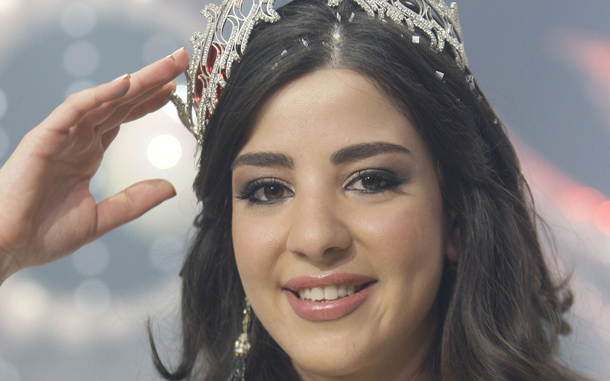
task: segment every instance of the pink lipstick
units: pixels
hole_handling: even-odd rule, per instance
[[[306,320],[313,321],[330,321],[344,317],[360,306],[370,295],[374,291],[376,280],[367,276],[345,273],[333,273],[319,276],[302,276],[291,279],[283,287],[284,292],[290,304],[297,315]]]

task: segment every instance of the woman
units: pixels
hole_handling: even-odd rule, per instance
[[[369,17],[358,4],[345,0],[333,8],[319,0],[297,0],[279,9],[280,21],[255,25],[242,59],[234,64],[227,83],[211,96],[214,104],[204,116],[200,170],[193,187],[204,206],[195,223],[198,231],[184,266],[182,303],[183,345],[182,360],[174,372],[164,368],[154,350],[156,365],[165,378],[219,380],[245,375],[246,380],[580,380],[555,359],[558,335],[570,332],[562,316],[571,304],[570,293],[552,279],[545,264],[536,230],[537,217],[514,151],[498,119],[472,79],[455,45],[437,53],[425,35],[393,22]],[[188,58],[183,49],[133,75],[72,96],[28,135],[1,170],[0,256],[3,279],[20,269],[56,260],[174,195],[173,187],[161,179],[140,183],[96,205],[87,188],[120,124],[162,107],[175,85],[170,81],[186,69]]]

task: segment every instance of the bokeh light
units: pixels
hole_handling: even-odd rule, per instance
[[[9,11],[14,9],[18,3],[18,0],[0,0],[0,13],[5,13]]]
[[[197,170],[193,157],[196,152],[196,141],[188,130],[168,117],[164,112],[155,112],[145,118],[131,122],[123,126],[119,135],[106,152],[101,169],[105,178],[103,190],[95,197],[106,198],[126,188],[136,182],[154,178],[161,178],[170,182],[178,192],[178,196],[165,202],[125,226],[131,238],[139,240],[149,248],[152,240],[163,234],[175,234],[183,237],[190,227],[198,209],[196,198],[192,190],[192,183]],[[160,156],[147,152],[152,139],[163,134],[169,134],[179,142],[183,156],[172,169],[160,169],[151,164],[148,157],[155,159],[166,154],[162,146]]]
[[[179,141],[171,135],[165,134],[154,137],[149,144],[147,150],[147,157],[150,163],[157,169],[168,169],[177,165],[181,159],[182,153],[182,147]]]
[[[599,206],[595,214],[595,223],[597,228],[603,233],[610,236],[610,201],[606,201]]]
[[[79,2],[68,5],[61,14],[60,23],[62,30],[68,35],[75,38],[84,36],[90,33],[95,27],[97,18],[95,9],[89,5],[83,2]]]
[[[561,210],[567,217],[579,222],[593,222],[597,209],[605,200],[605,196],[600,192],[594,188],[580,187],[575,187],[564,192],[561,201]]]
[[[95,264],[84,272],[77,270],[77,259],[67,258],[50,265],[26,270],[10,278],[0,290],[0,381],[113,379],[117,380],[154,379],[151,366],[143,321],[148,317],[158,319],[170,309],[179,308],[179,281],[177,265],[182,262],[187,231],[200,207],[192,193],[192,180],[196,173],[194,139],[180,123],[173,105],[169,102],[164,110],[123,126],[121,133],[107,152],[103,165],[91,182],[90,189],[98,201],[138,181],[162,177],[176,186],[177,196],[102,239],[110,255],[106,265]],[[575,90],[588,74],[601,86],[608,83],[601,80],[601,74],[610,72],[588,70],[571,76],[564,62],[553,65],[544,46],[544,33],[556,35],[554,28],[564,25],[589,31],[594,24],[599,37],[607,40],[609,23],[599,22],[599,15],[608,12],[588,12],[586,19],[578,18],[580,9],[608,8],[605,1],[594,6],[583,5],[570,14],[569,23],[539,19],[534,30],[528,28],[526,18],[520,35],[533,38],[513,38],[518,42],[501,50],[506,56],[484,54],[484,49],[473,50],[472,64],[479,63],[478,80],[488,84],[489,96],[498,102],[498,111],[508,117],[518,132],[540,130],[541,134],[535,138],[524,133],[523,142],[542,142],[531,148],[544,148],[548,158],[554,159],[552,146],[575,165],[571,167],[556,161],[558,167],[577,177],[559,186],[541,186],[539,194],[548,195],[552,202],[538,201],[537,205],[553,227],[569,220],[578,237],[568,243],[562,229],[557,236],[561,248],[558,253],[574,260],[575,280],[586,280],[581,293],[577,293],[576,304],[581,303],[587,329],[576,327],[574,336],[587,345],[561,345],[576,353],[565,356],[573,366],[598,371],[597,379],[610,379],[609,363],[603,358],[608,348],[608,313],[603,314],[598,310],[608,305],[607,268],[610,258],[610,236],[601,233],[595,223],[596,213],[604,201],[598,192],[583,210],[583,198],[573,197],[570,210],[587,223],[576,223],[577,219],[561,219],[548,204],[561,205],[565,189],[578,181],[601,190],[610,199],[610,193],[603,170],[604,160],[577,152],[580,146],[593,153],[598,150],[581,136],[595,136],[598,143],[609,138],[593,108],[597,105],[609,110],[606,96],[593,103]],[[67,95],[102,82],[165,56],[188,42],[190,33],[205,27],[205,19],[186,2],[144,0],[48,1],[0,0],[0,30],[5,31],[0,46],[0,86],[8,98],[7,106],[0,116],[0,166],[26,132],[38,123]],[[159,134],[170,134],[180,141],[183,157],[172,169],[159,170],[146,159],[149,142]],[[69,44],[85,40],[93,43],[100,55],[96,67],[74,72],[64,69],[64,55]],[[105,312],[90,311],[82,299],[77,311],[75,286],[91,277],[106,281],[98,291],[108,303]],[[477,11],[485,7],[488,15],[503,2],[486,2],[480,7],[467,0],[463,17],[480,20]],[[38,59],[22,53],[33,51],[43,53],[44,79],[19,68],[33,68]],[[468,25],[471,31],[491,31],[474,36],[492,41],[504,28],[480,27],[474,22]],[[537,167],[531,171],[533,185],[552,175]],[[186,86],[179,85],[176,92],[186,101]],[[32,93],[21,89],[35,89],[37,107],[31,107]],[[514,84],[515,72],[522,75],[521,87]],[[532,3],[533,12],[542,12],[543,5]],[[31,288],[31,279],[41,293],[22,290]],[[588,300],[600,294],[600,305]],[[541,62],[544,68],[544,75],[534,68]],[[583,241],[592,246],[595,250],[583,250]],[[575,309],[571,316],[581,319],[579,310]],[[594,62],[608,64],[600,55]],[[34,304],[23,303],[22,297],[28,297]],[[89,292],[89,301],[94,303],[96,296]],[[21,317],[39,315],[36,321]],[[575,131],[565,141],[568,128]],[[582,110],[581,118],[569,119]],[[589,252],[598,250],[599,256],[592,257]],[[168,339],[161,343],[180,345]],[[524,68],[523,59],[532,64]],[[102,292],[108,286],[112,294]],[[542,127],[552,125],[552,132]],[[497,61],[504,70],[498,72]],[[516,108],[523,112],[509,113]],[[540,114],[541,109],[553,111]]]
[[[31,332],[31,327],[41,323],[46,312],[48,303],[48,296],[44,288],[36,282],[27,280],[23,282],[18,288],[14,288],[11,293],[7,295],[3,301],[2,306],[3,312],[7,314],[10,321],[15,322],[12,329],[19,329]]]
[[[94,73],[99,64],[99,51],[92,43],[85,41],[79,41],[81,42],[76,42],[69,46],[65,52],[64,57],[64,69],[70,74],[76,77],[84,77]]]
[[[586,47],[583,55],[584,61],[588,66],[589,70],[595,75],[599,75],[599,78],[605,82],[607,86],[610,86],[610,45],[607,41],[601,40],[594,40],[589,42],[585,45]]]
[[[74,303],[77,310],[82,314],[88,316],[99,316],[105,313],[110,305],[112,297],[110,289],[106,283],[97,279],[90,279],[81,282],[74,292]]]
[[[109,251],[108,250],[101,240],[97,240],[81,248],[76,252],[71,257],[74,268],[80,274],[86,276],[94,276],[102,274],[107,269],[110,259]]]

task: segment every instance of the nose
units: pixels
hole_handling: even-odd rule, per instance
[[[297,255],[307,257],[316,262],[332,262],[345,256],[352,243],[352,237],[346,222],[347,217],[339,206],[337,201],[332,196],[319,193],[309,196],[297,195],[293,204],[293,222],[286,243],[288,251]]]

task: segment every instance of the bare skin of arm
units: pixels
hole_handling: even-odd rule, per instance
[[[186,70],[189,60],[187,51],[182,49],[132,74],[72,95],[42,122],[27,134],[0,170],[0,284],[19,270],[52,262],[66,256],[113,229],[138,217],[176,194],[174,187],[167,181],[160,179],[141,181],[97,204],[89,190],[90,181],[100,166],[105,152],[119,132],[121,124],[138,119],[165,106],[169,92],[175,90],[174,79]]]

